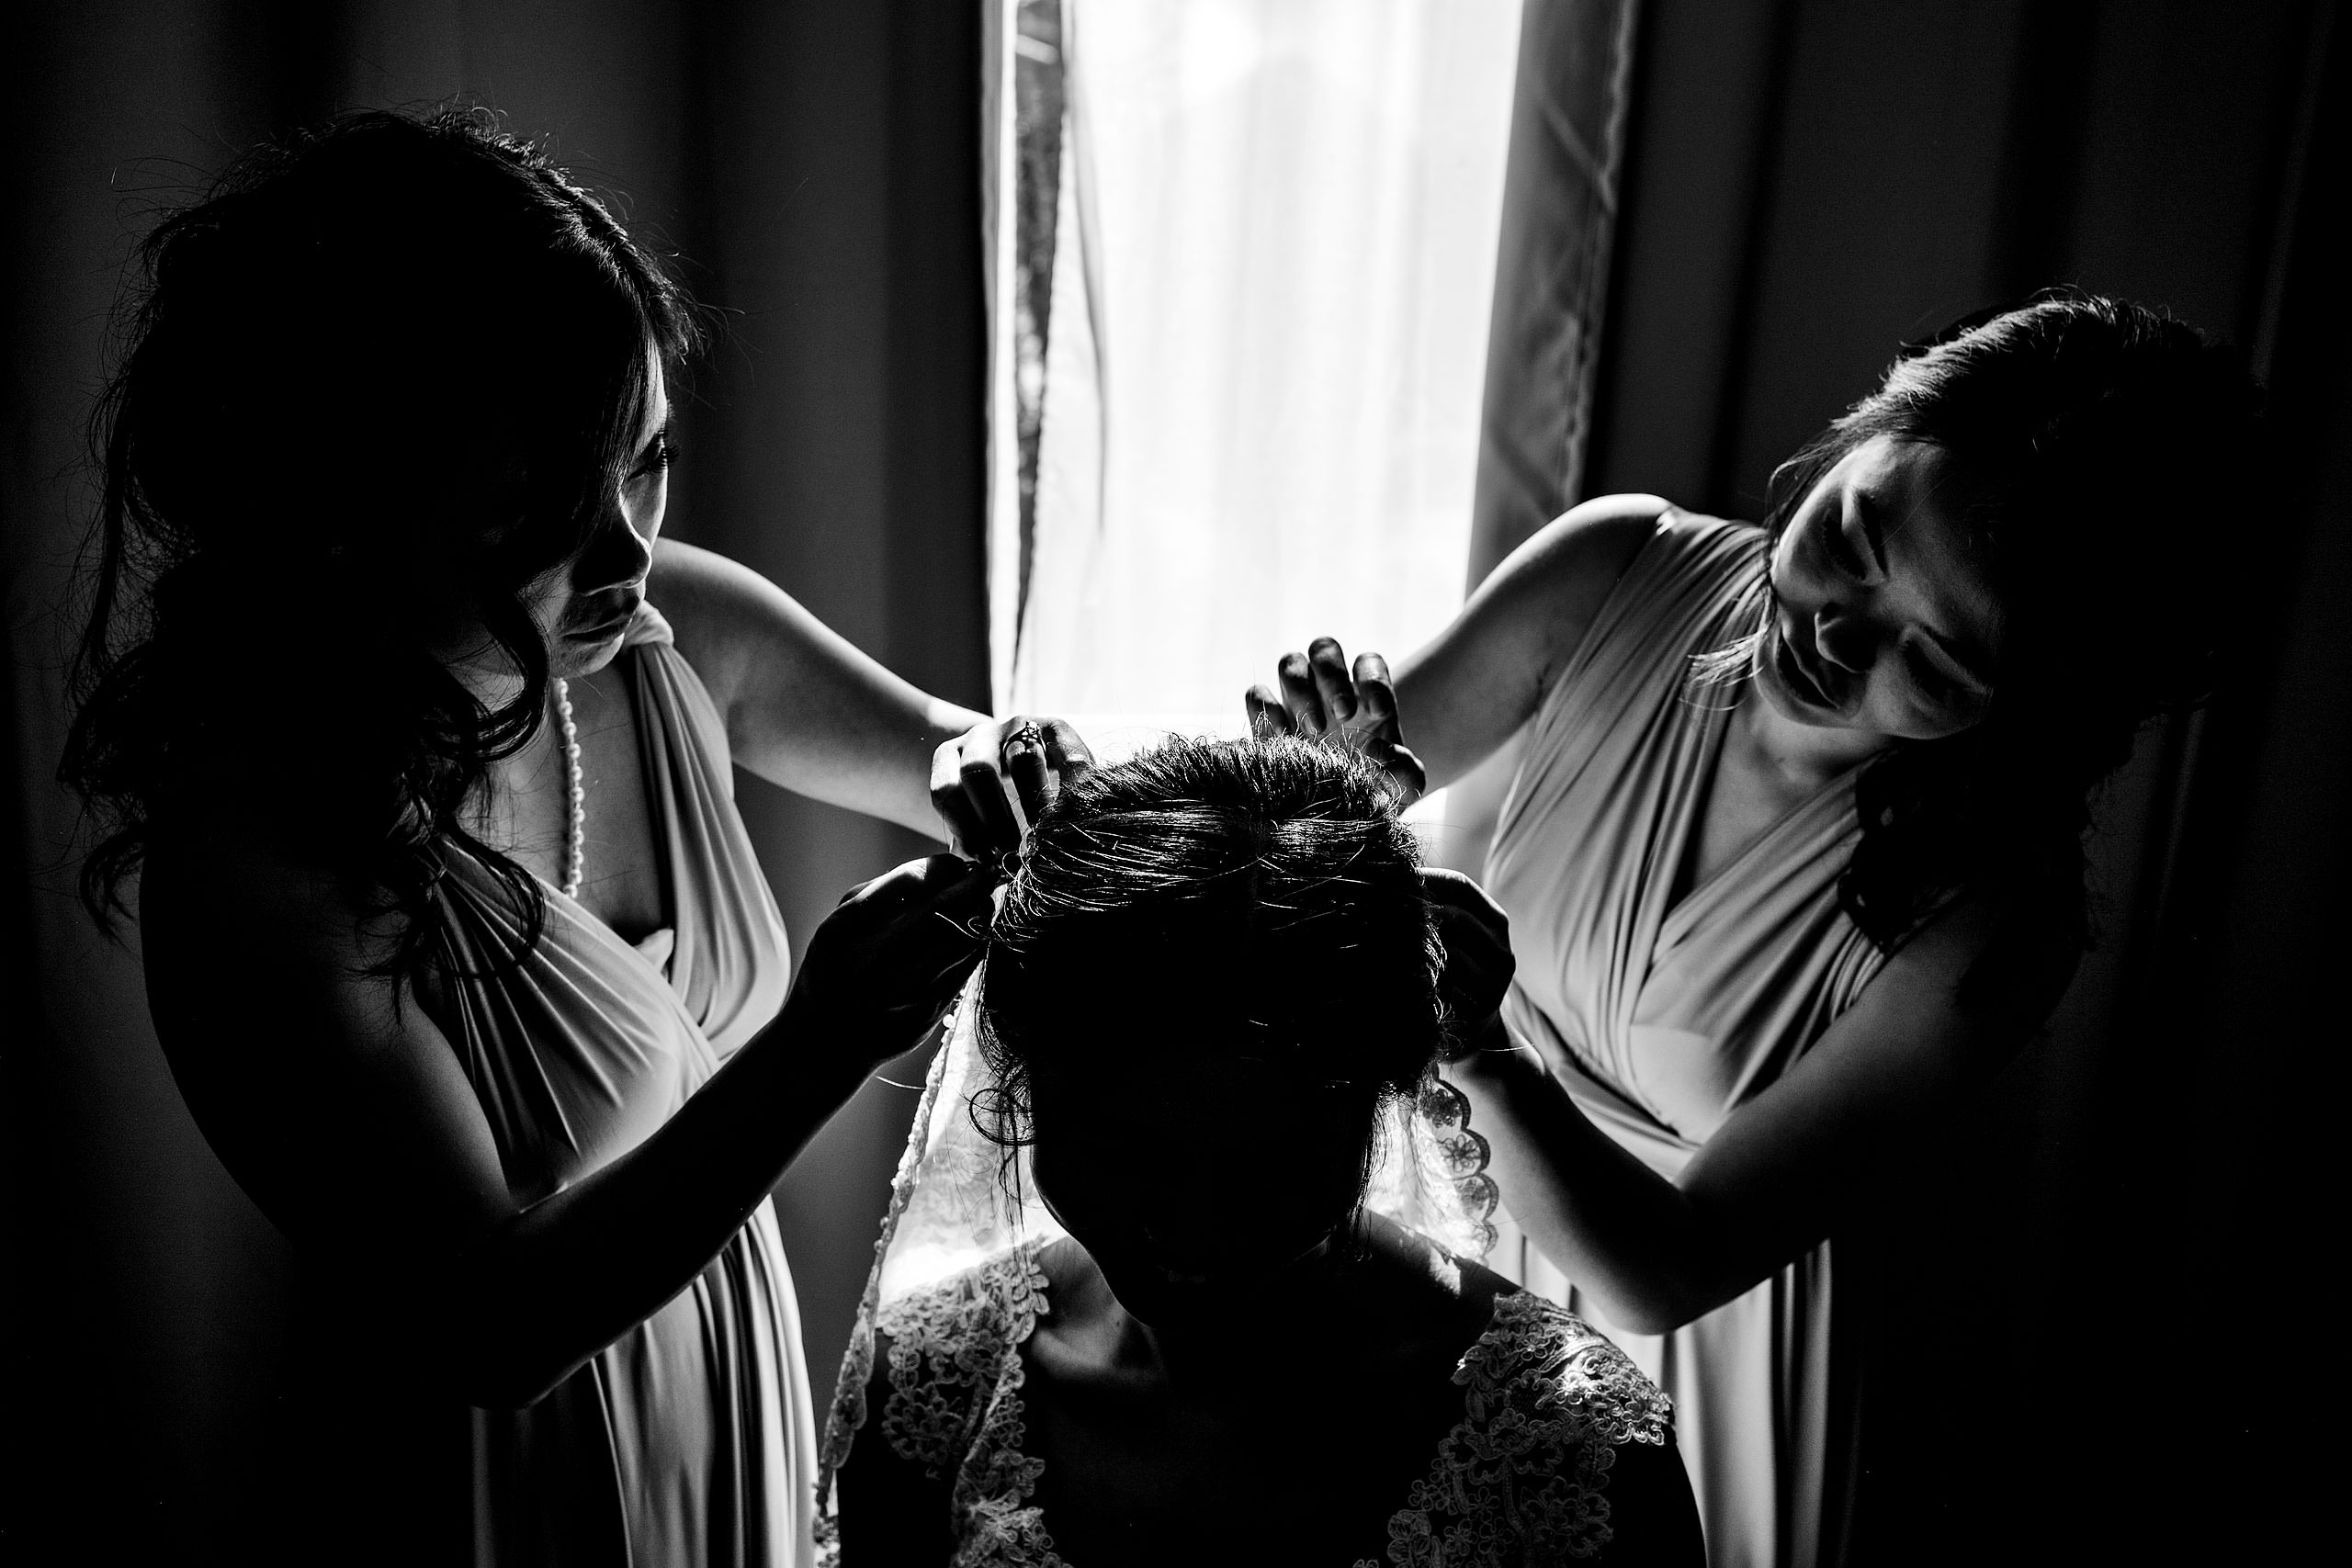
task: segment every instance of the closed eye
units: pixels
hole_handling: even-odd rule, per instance
[[[1827,550],[1839,570],[1858,581],[1866,581],[1869,575],[1868,565],[1854,546],[1842,526],[1834,524],[1825,525]]]
[[[631,482],[667,469],[679,455],[666,427],[653,438],[628,476]]]
[[[1941,703],[1962,691],[1961,685],[1939,668],[1934,661],[1915,647],[1906,652],[1905,662],[1920,693],[1931,702]]]

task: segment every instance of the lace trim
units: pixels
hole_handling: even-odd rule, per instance
[[[1464,1357],[1453,1381],[1465,1388],[1465,1416],[1442,1442],[1430,1470],[1389,1523],[1388,1562],[1405,1568],[1471,1565],[1491,1568],[1592,1557],[1611,1537],[1604,1489],[1619,1447],[1630,1442],[1666,1445],[1672,1405],[1618,1348],[1564,1309],[1530,1292],[1498,1298],[1493,1326]],[[1370,1559],[1355,1568],[1379,1568]]]
[[[1487,1140],[1470,1127],[1471,1106],[1465,1096],[1452,1084],[1433,1075],[1424,1083],[1417,1108],[1438,1156],[1440,1174],[1450,1183],[1459,1207],[1467,1249],[1481,1259],[1490,1253],[1498,1239],[1493,1217],[1498,1206],[1498,1188],[1487,1170],[1491,1151]]]
[[[1046,1278],[1031,1247],[1021,1247],[1007,1256],[882,1309],[876,1326],[889,1337],[889,1392],[882,1414],[882,1430],[899,1457],[922,1465],[932,1480],[953,1474],[950,1503],[957,1568],[983,1564],[1014,1568],[1069,1568],[1054,1549],[1038,1507],[1029,1502],[1045,1462],[1023,1454],[1025,1370],[1020,1351],[1046,1306]]]
[[[1402,1568],[1496,1568],[1593,1557],[1611,1538],[1605,1488],[1619,1449],[1631,1442],[1663,1448],[1670,1438],[1671,1403],[1617,1347],[1560,1306],[1529,1292],[1498,1296],[1489,1327],[1464,1356],[1453,1381],[1464,1390],[1464,1412],[1388,1525],[1387,1563]],[[934,1480],[948,1477],[956,1568],[1067,1568],[1033,1498],[1045,1461],[1026,1456],[1022,1348],[1046,1309],[1046,1278],[1029,1245],[882,1310],[876,1326],[890,1337],[888,1390],[880,1424],[894,1451]]]
[[[884,1264],[899,1220],[910,1200],[926,1146],[925,1134],[940,1093],[949,1053],[944,1042],[952,1037],[956,1013],[953,1009],[942,1025],[942,1046],[935,1052],[913,1120],[913,1131],[896,1168],[886,1213],[874,1247],[874,1254],[820,1446],[815,1528],[817,1560],[821,1568],[835,1568],[840,1553],[834,1481],[866,1418],[866,1390],[872,1375],[878,1297]]]

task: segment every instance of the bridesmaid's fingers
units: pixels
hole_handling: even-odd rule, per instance
[[[1047,769],[1039,810],[1051,803],[1062,787],[1088,776],[1096,765],[1092,753],[1076,728],[1065,719],[1051,718],[1041,721],[1044,755]]]
[[[1364,728],[1379,730],[1384,725],[1389,727],[1386,732],[1394,739],[1397,735],[1398,712],[1392,676],[1385,658],[1376,652],[1368,651],[1359,655],[1353,662],[1351,676],[1362,708],[1360,717]]]
[[[1321,707],[1330,726],[1337,728],[1356,716],[1357,703],[1343,649],[1336,639],[1327,637],[1317,638],[1308,646],[1307,661]]]
[[[1283,655],[1278,664],[1278,674],[1283,701],[1299,733],[1318,737],[1326,733],[1327,722],[1306,655],[1294,651]]]
[[[1381,768],[1402,795],[1404,804],[1408,806],[1426,793],[1427,771],[1415,752],[1400,743],[1380,739],[1368,740],[1363,750],[1367,757]]]
[[[1002,752],[1002,737],[1028,721],[1016,717],[977,727],[964,738],[957,778],[977,830],[967,840],[969,849],[984,856],[1008,853],[1017,846],[1021,830],[1013,814]]]
[[[930,782],[930,798],[946,829],[949,844],[953,852],[968,857],[975,855],[981,837],[981,825],[972,810],[967,797],[961,774],[963,741],[961,738],[943,743],[934,752]]]
[[[1261,739],[1295,731],[1295,727],[1288,710],[1276,694],[1261,683],[1249,688],[1244,698],[1253,737]]]
[[[1385,678],[1357,682],[1356,690],[1361,705],[1358,712],[1359,728],[1370,738],[1385,739],[1394,741],[1401,739],[1395,690]]]
[[[1011,780],[1023,826],[1034,824],[1052,797],[1055,782],[1041,732],[1017,733],[1006,743],[1004,769]]]

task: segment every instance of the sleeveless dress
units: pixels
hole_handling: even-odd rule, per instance
[[[1594,1557],[1611,1540],[1609,1480],[1620,1450],[1634,1444],[1662,1450],[1671,1439],[1669,1402],[1613,1344],[1555,1303],[1522,1291],[1498,1295],[1489,1326],[1463,1357],[1453,1381],[1464,1390],[1464,1413],[1387,1522],[1384,1555],[1358,1560],[1355,1568],[1407,1563],[1420,1568],[1507,1568]],[[1044,1511],[1031,1500],[1046,1465],[1024,1453],[1023,1346],[1050,1308],[1039,1243],[1035,1242],[883,1307],[877,1326],[889,1339],[880,1433],[899,1457],[946,1484],[956,1568],[1073,1568],[1056,1551]]]
[[[729,752],[720,715],[650,605],[641,608],[624,642],[647,788],[664,859],[664,899],[675,939],[665,969],[550,886],[544,937],[518,974],[441,980],[422,1001],[458,1055],[492,1129],[513,1193],[527,1203],[581,1179],[643,1142],[782,1008],[790,962],[781,919],[733,803]],[[773,1211],[766,1201],[693,1283],[527,1409],[471,1412],[473,1561],[483,1568],[756,1568],[811,1561],[813,1420],[791,1281]],[[478,861],[445,844],[450,957],[477,970],[517,931],[514,913]]]
[[[1536,1048],[1587,1116],[1655,1170],[1671,1179],[1736,1110],[1773,1083],[1857,998],[1882,964],[1881,953],[1838,908],[1835,886],[1858,838],[1851,770],[1833,781],[1671,906],[1672,884],[1699,828],[1704,788],[1744,682],[1693,682],[1691,658],[1724,648],[1759,624],[1765,535],[1757,527],[1670,511],[1623,573],[1580,648],[1529,723],[1521,766],[1502,808],[1487,863],[1487,887],[1510,917],[1519,973],[1503,1008],[1507,1027]],[[1792,1567],[1836,1560],[1849,1489],[1857,1321],[1833,1338],[1831,1248],[1826,1242],[1724,1306],[1663,1337],[1619,1333],[1509,1224],[1489,1265],[1594,1319],[1671,1396],[1714,1568]]]

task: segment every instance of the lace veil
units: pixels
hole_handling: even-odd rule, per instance
[[[883,1308],[1029,1243],[1049,1241],[1066,1234],[1035,1195],[1026,1147],[1005,1149],[982,1134],[972,1102],[993,1080],[975,1039],[980,974],[976,974],[942,1025],[944,1043],[934,1055],[896,1174],[863,1299],[840,1372],[820,1451],[818,1488],[820,1516],[829,1524],[833,1516],[833,1481],[865,1420],[867,1385],[874,1371],[876,1317]],[[1497,1203],[1485,1140],[1467,1127],[1467,1102],[1431,1073],[1415,1096],[1396,1098],[1384,1109],[1378,1154],[1366,1207],[1429,1237],[1454,1257],[1483,1258],[1497,1239],[1491,1217]]]

